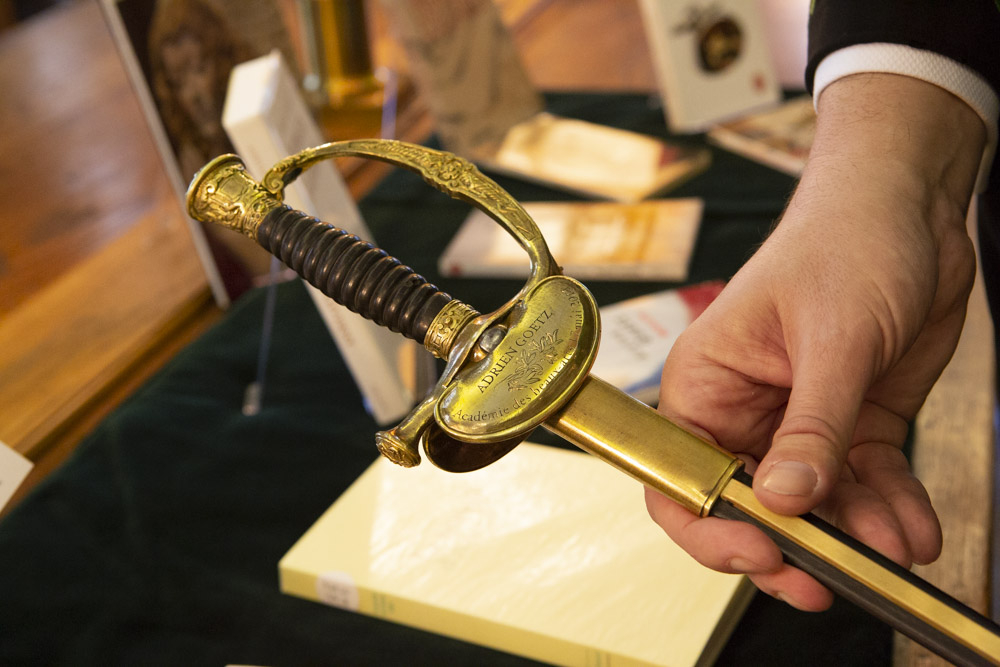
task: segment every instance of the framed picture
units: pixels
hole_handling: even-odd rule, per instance
[[[294,64],[289,10],[274,0],[99,0],[161,157],[166,171],[182,205],[188,182],[197,170],[211,158],[233,150],[222,125],[221,118],[230,71],[237,65],[278,49]],[[251,284],[254,278],[267,273],[271,257],[250,240],[238,235],[219,233],[191,220],[190,230],[217,303],[224,307]]]

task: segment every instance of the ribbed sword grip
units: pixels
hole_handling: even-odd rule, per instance
[[[283,205],[266,215],[257,230],[256,239],[259,244],[277,257],[308,282],[338,303],[374,322],[422,343],[434,317],[453,299],[386,252],[341,229]]]

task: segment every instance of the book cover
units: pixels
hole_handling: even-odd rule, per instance
[[[638,280],[681,281],[686,279],[702,216],[703,200],[696,198],[678,198],[627,204],[600,202],[528,202],[523,205],[538,226],[550,249],[565,274],[585,281],[600,280]],[[439,270],[442,275],[458,277],[527,277],[529,270],[528,256],[512,237],[485,213],[475,210],[466,219],[439,259]]]
[[[767,45],[764,24],[756,3],[745,0],[640,0],[643,22],[665,108],[668,126],[675,132],[701,132],[715,122],[780,102],[781,92]]]
[[[186,189],[193,170],[189,173],[181,166],[179,154],[175,154],[168,131],[153,94],[153,84],[148,66],[143,68],[143,63],[149,61],[149,16],[143,26],[125,20],[125,16],[134,12],[134,6],[138,3],[122,0],[99,0],[101,8],[157,150],[161,162],[180,206],[184,210]],[[216,257],[211,247],[206,230],[202,225],[185,214],[185,219],[197,254],[204,271],[215,302],[221,308],[228,308],[231,303],[227,285],[216,262]]]
[[[647,516],[640,486],[601,461],[583,453],[524,443],[497,463],[472,473],[449,474],[427,464],[406,470],[379,458],[334,504],[289,551],[279,565],[282,592],[551,663],[567,665],[706,665],[712,663],[754,592],[745,576],[721,574],[703,567],[676,546]]]
[[[777,107],[717,125],[708,132],[708,139],[715,144],[793,176],[801,175],[813,143],[816,127],[816,116],[811,96],[803,96],[787,102]]]
[[[230,79],[223,116],[223,124],[233,144],[245,162],[250,173],[259,179],[270,167],[283,158],[305,148],[322,144],[324,140],[279,52],[236,66]],[[366,407],[379,424],[387,424],[405,415],[413,405],[415,389],[401,370],[400,361],[413,358],[414,343],[352,313],[307,284],[310,295],[365,399]],[[369,241],[373,240],[342,178],[330,161],[314,165],[286,190],[285,201],[292,206]]]

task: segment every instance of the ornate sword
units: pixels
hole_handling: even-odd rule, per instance
[[[447,364],[435,387],[398,426],[374,436],[379,451],[395,463],[408,467],[420,463],[420,448],[437,467],[454,472],[474,470],[496,461],[541,425],[703,517],[709,515],[756,524],[778,544],[787,559],[837,593],[949,660],[963,664],[1000,665],[1000,626],[815,516],[789,517],[771,513],[756,500],[741,461],[727,451],[690,434],[651,409],[589,373],[600,339],[599,310],[584,285],[562,274],[533,220],[508,193],[464,159],[447,153],[397,141],[359,140],[327,144],[287,157],[271,168],[259,183],[250,178],[237,155],[220,156],[198,171],[187,192],[188,211],[197,220],[224,225],[251,237],[336,302],[423,345]],[[283,189],[317,161],[346,156],[369,157],[416,171],[433,187],[482,209],[511,234],[528,254],[532,271],[525,285],[498,310],[483,314],[444,293],[387,253],[337,228],[282,204]]]

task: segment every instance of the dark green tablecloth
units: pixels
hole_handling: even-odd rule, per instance
[[[265,294],[252,291],[237,303],[220,324],[180,354],[86,438],[75,454],[0,524],[0,664],[143,665],[531,664],[524,659],[279,594],[276,563],[289,547],[375,458],[372,423],[335,347],[299,282],[280,285],[263,412],[250,418],[240,412],[244,389],[254,379]],[[891,637],[886,627],[842,603],[826,614],[802,614],[759,594],[722,655],[720,665],[885,665]],[[711,170],[670,194],[706,198],[705,218],[692,269],[691,282],[731,276],[769,229],[791,189],[793,179],[717,149]],[[469,208],[428,188],[413,173],[396,172],[362,203],[363,214],[383,247],[407,261],[452,294],[484,309],[498,305],[520,286],[514,281],[436,280],[435,260]],[[666,135],[661,110],[646,96],[559,95],[548,100],[555,112],[657,135]],[[602,304],[670,285],[592,283],[593,292]],[[509,179],[497,179],[522,201],[570,197]]]

